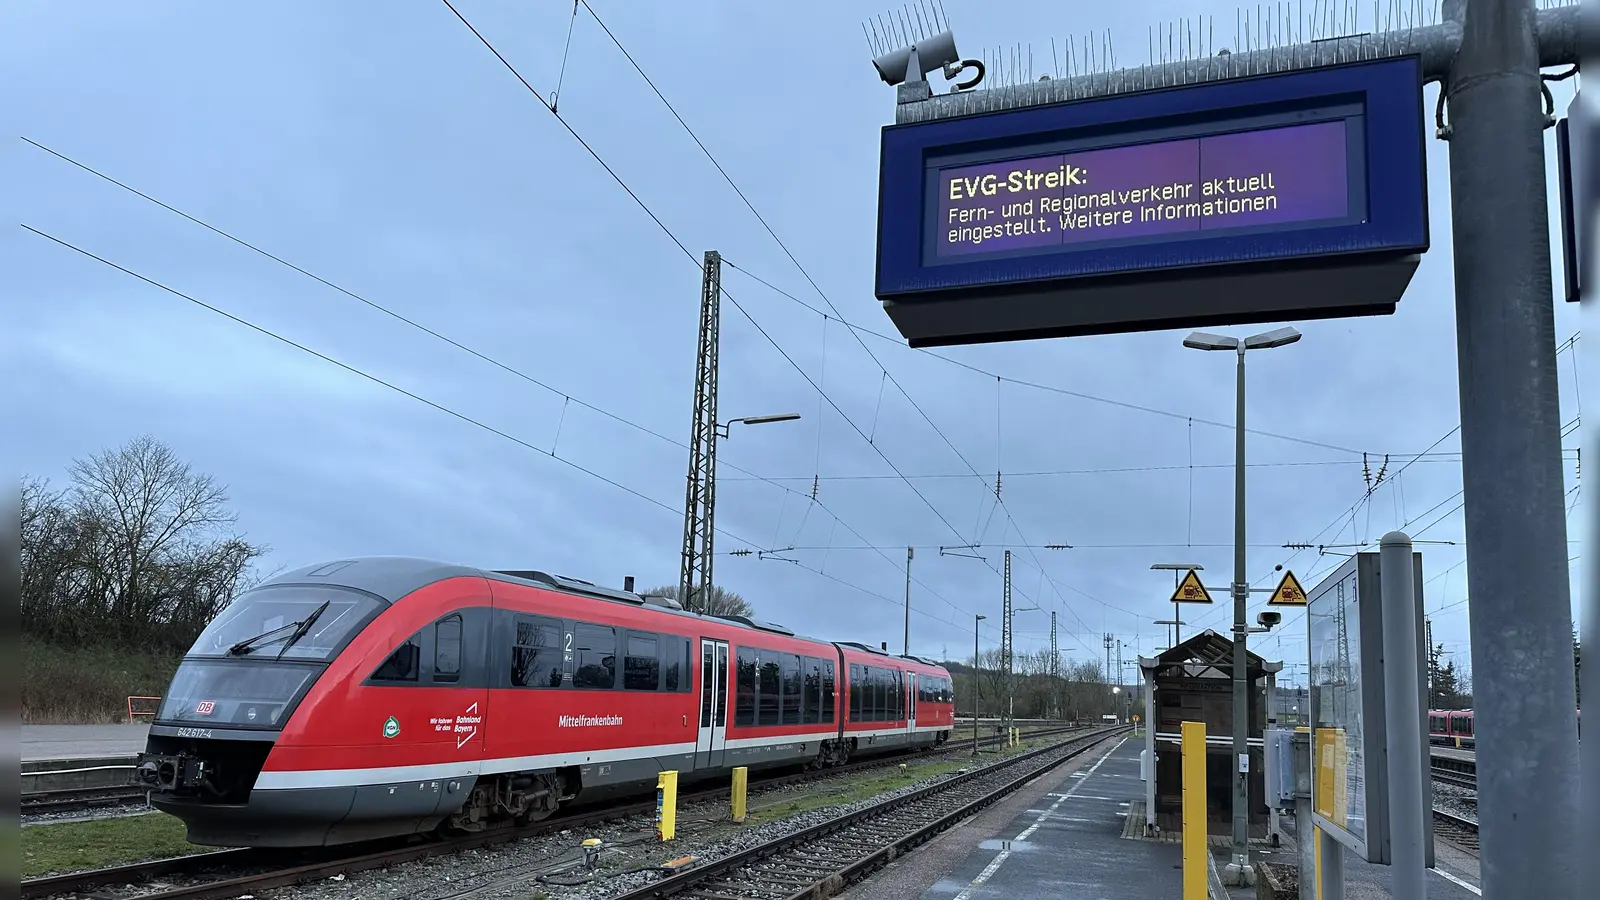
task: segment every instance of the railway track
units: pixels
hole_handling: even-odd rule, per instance
[[[1434,765],[1431,769],[1431,776],[1434,781],[1475,790],[1477,786],[1475,773],[1470,773],[1458,770],[1444,768]]]
[[[70,812],[119,806],[145,802],[146,790],[130,786],[80,789],[66,789],[21,793],[19,808],[22,816]]]
[[[1083,753],[1122,727],[1100,731],[987,766],[755,846],[732,855],[617,896],[616,900],[654,900],[671,897],[687,900],[723,900],[733,897],[761,900],[829,896],[1005,796],[1054,767]]]
[[[587,810],[582,808],[528,826],[498,829],[451,840],[410,841],[401,847],[389,842],[287,852],[245,848],[215,851],[160,860],[25,880],[21,884],[20,900],[28,900],[73,894],[119,885],[138,885],[169,878],[208,878],[203,883],[138,894],[140,900],[230,900],[244,894],[355,872],[382,868],[448,853],[456,853],[655,812],[654,797],[644,801]],[[836,768],[751,777],[751,794],[796,783],[840,777],[935,755],[970,752],[971,739],[953,741],[930,751],[869,759]],[[728,787],[679,794],[679,807],[727,798]],[[1085,730],[1082,726],[1038,730],[1022,737],[1030,740]],[[979,738],[980,747],[1003,744],[1004,734]]]
[[[1479,848],[1478,837],[1478,822],[1437,809],[1433,810],[1435,836],[1449,841],[1476,854]]]

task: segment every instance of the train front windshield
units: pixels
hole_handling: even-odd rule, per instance
[[[156,715],[156,721],[191,726],[263,729],[279,728],[305,691],[344,645],[384,608],[380,601],[364,593],[330,587],[289,585],[261,587],[241,595],[202,632],[180,665]]]

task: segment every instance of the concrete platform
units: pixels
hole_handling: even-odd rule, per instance
[[[1131,803],[1142,796],[1143,784],[1139,776],[1140,741],[1118,736],[1043,777],[968,822],[953,829],[841,896],[855,900],[899,900],[912,897],[934,900],[1052,900],[1083,897],[1098,900],[1150,900],[1181,897],[1181,857],[1178,845],[1123,839],[1124,820]]]
[[[1434,745],[1429,748],[1433,757],[1456,760],[1475,761],[1475,750],[1471,748],[1455,748],[1446,746]]]
[[[149,726],[145,724],[120,725],[105,724],[101,725],[22,725],[20,742],[21,758],[24,762],[35,760],[66,760],[135,755],[144,750]]]
[[[1429,900],[1476,900],[1482,896],[1478,857],[1436,838],[1435,845],[1435,866],[1429,873],[1425,883]],[[1392,874],[1388,866],[1368,864],[1347,850],[1344,858],[1345,900],[1389,900],[1392,896]],[[1283,820],[1284,833],[1292,841],[1278,851],[1257,858],[1294,866],[1296,858],[1292,843],[1297,834],[1292,816]],[[1256,900],[1255,888],[1229,890],[1232,900]],[[1224,863],[1227,855],[1225,851],[1220,858]]]

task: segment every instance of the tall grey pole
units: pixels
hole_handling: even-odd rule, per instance
[[[1233,860],[1229,874],[1235,884],[1249,884],[1248,813],[1248,699],[1247,603],[1249,592],[1246,570],[1245,447],[1245,342],[1240,340],[1237,352],[1236,397],[1234,572],[1232,590],[1234,613],[1233,638],[1233,763],[1230,767],[1233,773],[1232,824]]]
[[[1447,75],[1451,204],[1468,579],[1476,599],[1469,616],[1476,724],[1482,891],[1488,897],[1524,896],[1534,884],[1541,899],[1577,900],[1580,842],[1594,839],[1578,828],[1577,751],[1569,589],[1543,130],[1544,118],[1533,0],[1446,0],[1446,16],[1461,21],[1461,42]]]
[[[905,616],[903,653],[909,656],[909,621],[911,594],[911,563],[914,556],[914,547],[907,546],[905,598]]]
[[[1411,537],[1398,531],[1385,534],[1380,543],[1380,574],[1384,668],[1385,723],[1387,732],[1392,890],[1394,900],[1422,900],[1427,896],[1426,881],[1425,817],[1432,817],[1426,802],[1423,779],[1428,777],[1418,762],[1422,757],[1422,730],[1419,679],[1410,675],[1421,671],[1417,655],[1418,629]]]
[[[1593,698],[1600,697],[1600,668],[1595,659],[1600,643],[1600,569],[1590,558],[1584,561],[1585,579],[1582,592],[1582,645],[1587,648],[1590,661],[1586,676],[1581,674],[1580,696],[1590,697],[1590,738],[1586,741],[1580,740],[1580,796],[1588,799],[1580,805],[1586,820],[1579,825],[1580,834],[1600,834],[1600,741],[1596,736],[1596,706]],[[1600,288],[1595,279],[1600,272],[1595,256],[1600,230],[1600,179],[1587,177],[1581,180],[1586,194],[1577,205],[1580,214],[1588,217],[1583,229],[1587,239],[1579,246],[1579,262],[1589,315],[1600,300]],[[1600,133],[1600,114],[1593,89],[1586,99],[1579,90],[1576,112],[1579,117],[1570,124],[1584,128],[1583,140],[1592,166],[1597,144],[1595,136]],[[1585,63],[1593,63],[1600,48],[1600,7],[1590,2],[1586,7],[1583,29],[1590,43],[1584,48]],[[1585,869],[1579,883],[1600,884],[1600,853],[1584,854]],[[1600,457],[1600,428],[1590,424],[1583,429],[1583,443],[1591,452],[1591,464]],[[1595,371],[1591,362],[1584,371]]]
[[[973,716],[973,738],[972,755],[976,758],[979,754],[979,677],[978,673],[979,659],[979,623],[986,617],[982,615],[975,615],[974,633],[973,684],[973,698],[972,702]]]

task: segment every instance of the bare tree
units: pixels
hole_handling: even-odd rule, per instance
[[[670,597],[689,609],[705,614],[722,616],[733,615],[751,616],[754,612],[753,606],[740,595],[719,586],[712,586],[709,592],[709,597],[702,603],[698,597],[692,607],[685,600],[684,594],[679,586],[663,586],[644,592],[649,595]]]
[[[252,581],[252,563],[266,552],[232,531],[237,517],[228,509],[226,491],[211,476],[195,472],[166,445],[144,435],[119,448],[98,453],[72,463],[70,490],[53,491],[46,480],[23,479],[20,497],[21,598],[26,630],[48,640],[76,645],[121,643],[167,649],[184,649],[225,605]]]

